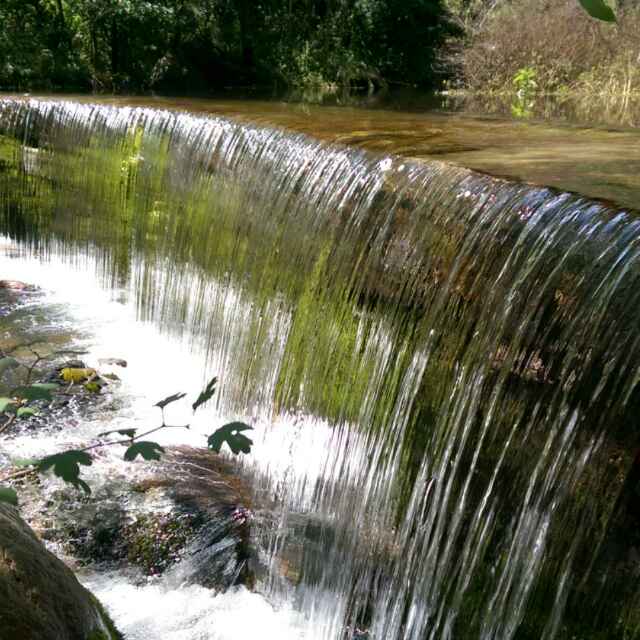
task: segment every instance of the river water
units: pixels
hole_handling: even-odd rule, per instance
[[[268,629],[267,637],[340,639],[360,627],[379,639],[636,638],[639,628],[637,509],[634,485],[640,372],[640,224],[633,209],[638,192],[636,131],[548,126],[458,115],[317,109],[258,103],[141,103],[8,99],[0,104],[2,229],[19,248],[3,261],[3,277],[37,282],[86,334],[91,357],[122,355],[130,362],[122,390],[130,398],[127,426],[154,420],[152,402],[176,390],[194,391],[215,372],[221,381],[210,417],[187,432],[168,431],[160,442],[202,446],[213,422],[239,418],[256,426],[254,451],[239,464],[258,496],[270,502],[277,525],[259,534],[270,571],[253,594],[241,589],[217,597],[200,587],[156,582],[139,587],[122,575],[85,575],[129,637],[235,638]],[[12,455],[36,454],[69,443],[59,433],[48,440],[14,440]],[[285,580],[278,570],[284,549],[300,547],[298,578]],[[467,170],[467,166],[528,181],[506,181]],[[579,191],[599,201],[544,187]]]
[[[621,206],[637,208],[640,185],[640,157],[637,128],[640,123],[640,105],[628,101],[619,109],[608,109],[591,101],[589,110],[569,101],[559,104],[539,98],[530,118],[510,118],[510,101],[448,98],[422,100],[412,94],[379,105],[364,99],[357,102],[358,106],[319,105],[260,99],[228,99],[101,97],[99,103],[117,106],[136,106],[230,117],[254,124],[282,127],[327,141],[359,147],[385,154],[399,154],[411,158],[444,160],[494,175],[549,186],[615,202]],[[96,101],[91,96],[77,95],[66,99],[86,103]],[[57,96],[39,98],[57,100]]]
[[[81,421],[71,430],[41,430],[36,438],[29,431],[2,444],[2,453],[13,458],[34,458],[90,442],[103,430],[118,428],[148,428],[158,423],[159,411],[152,406],[156,401],[180,389],[191,390],[201,388],[204,379],[202,347],[183,337],[167,336],[151,323],[136,322],[135,307],[128,303],[131,293],[125,288],[106,290],[97,286],[98,267],[94,258],[88,254],[79,265],[49,258],[41,259],[24,252],[6,237],[0,244],[0,270],[6,279],[36,283],[40,290],[35,300],[23,306],[23,315],[37,320],[27,328],[42,331],[43,344],[66,332],[70,337],[59,347],[86,351],[82,357],[91,364],[118,354],[127,360],[127,369],[115,368],[121,380],[116,391],[120,409],[109,408]],[[286,639],[313,637],[300,614],[293,610],[290,603],[278,598],[268,599],[243,587],[234,588],[223,594],[197,585],[182,584],[174,579],[150,578],[141,581],[140,576],[125,571],[80,569],[77,576],[107,607],[127,639],[140,640],[163,638],[170,640],[191,640],[202,639],[239,640],[257,634]],[[198,422],[184,406],[173,406],[167,417],[178,423],[192,423],[189,431],[159,433],[156,439],[164,445],[186,444],[200,447],[205,444],[207,434],[224,422],[224,415],[210,411]],[[135,475],[135,469],[121,460],[121,452],[106,450],[96,465],[85,474],[94,489],[118,474]],[[254,437],[265,464],[269,464],[268,450],[286,449],[293,441],[272,441],[255,421],[257,433]],[[274,456],[276,464],[287,466],[286,456]],[[51,478],[49,491],[63,484]],[[5,335],[13,334],[12,327],[4,325]],[[313,463],[313,456],[307,454],[305,464]],[[291,433],[286,424],[281,432]]]

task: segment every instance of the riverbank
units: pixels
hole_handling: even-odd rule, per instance
[[[629,93],[593,93],[571,90],[547,93],[537,90],[520,93],[511,85],[500,90],[489,91],[466,89],[450,89],[441,94],[443,107],[452,111],[486,116],[541,124],[545,123],[574,127],[583,127],[591,129],[608,128],[621,130],[640,127],[640,90]]]
[[[619,99],[639,94],[640,88],[640,74],[637,63],[640,52],[640,11],[635,6],[619,4],[616,8],[616,21],[608,22],[591,19],[576,0],[566,0],[552,3],[516,1],[507,3],[496,3],[489,9],[480,11],[478,18],[468,26],[466,39],[457,51],[461,76],[456,83],[473,91],[485,93],[511,91],[583,95],[592,98],[603,96]]]

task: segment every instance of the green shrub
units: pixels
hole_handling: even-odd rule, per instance
[[[471,34],[462,54],[462,68],[465,85],[473,91],[518,93],[532,78],[519,75],[524,70],[535,70],[534,80],[538,91],[545,93],[572,90],[599,92],[636,91],[640,89],[639,78],[635,69],[640,51],[640,7],[630,7],[619,15],[617,25],[592,19],[575,0],[562,0],[558,2],[517,0],[511,4],[502,4],[485,18],[481,25]]]

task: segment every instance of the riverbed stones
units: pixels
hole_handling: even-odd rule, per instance
[[[120,637],[95,597],[79,583],[70,569],[50,552],[45,547],[19,515],[15,508],[0,504],[0,640],[116,640]]]

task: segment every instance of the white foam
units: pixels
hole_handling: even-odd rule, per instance
[[[118,628],[128,640],[247,640],[254,637],[283,640],[296,640],[309,637],[303,632],[302,618],[287,605],[275,609],[265,598],[242,587],[235,588],[223,594],[216,595],[212,590],[193,585],[171,588],[161,582],[137,587],[119,573],[80,575],[81,581],[94,593],[107,609]]]

